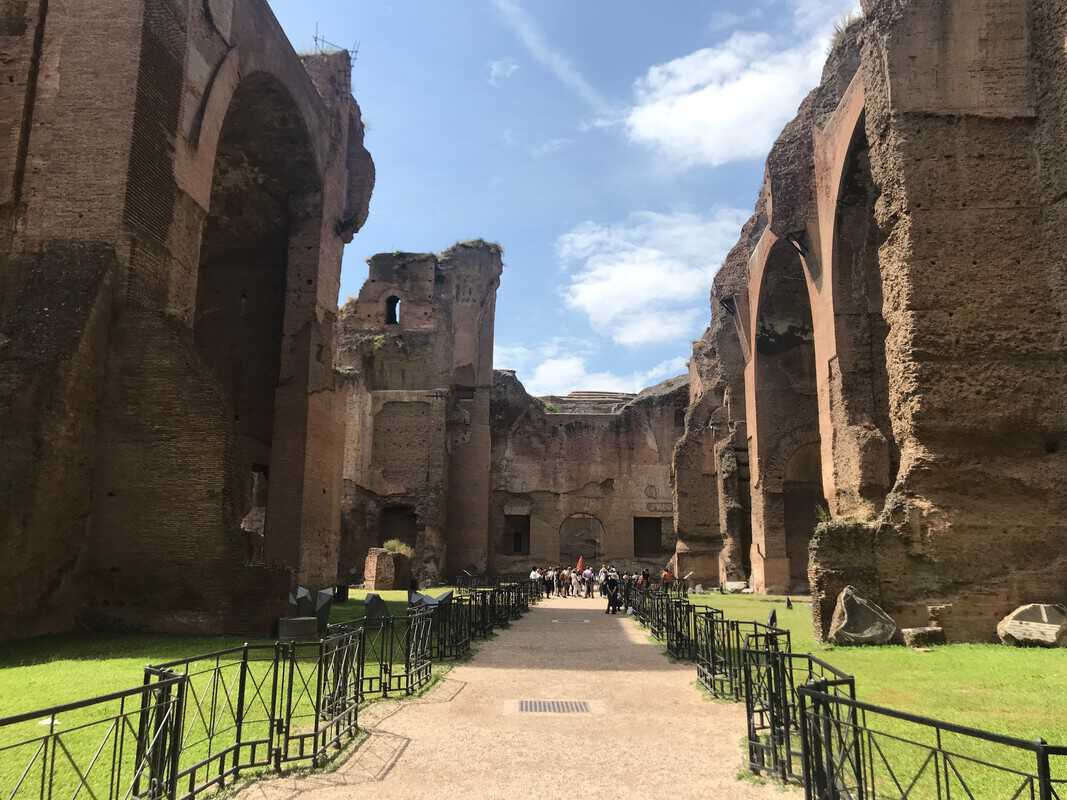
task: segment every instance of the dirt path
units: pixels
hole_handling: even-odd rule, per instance
[[[627,798],[780,798],[792,796],[778,788],[736,780],[742,768],[743,707],[709,701],[694,687],[695,670],[692,664],[672,664],[633,619],[605,615],[601,600],[555,599],[542,602],[521,620],[482,646],[474,659],[456,668],[424,698],[406,703],[374,703],[360,719],[371,735],[355,754],[333,772],[264,781],[241,791],[241,800],[349,800],[356,797],[383,800],[592,797]],[[585,701],[589,713],[521,713],[520,700]],[[569,788],[577,778],[582,788]]]

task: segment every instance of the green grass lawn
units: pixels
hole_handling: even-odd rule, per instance
[[[949,722],[1031,740],[1042,738],[1053,744],[1067,745],[1067,649],[1014,648],[995,644],[953,644],[922,650],[893,645],[877,647],[845,647],[826,645],[813,639],[810,602],[794,600],[794,609],[786,609],[784,597],[709,594],[691,596],[692,602],[721,609],[728,618],[753,620],[766,623],[772,608],[777,612],[778,626],[790,629],[793,652],[809,652],[854,677],[858,700]],[[883,718],[876,723],[891,735],[917,734],[916,727]],[[1067,779],[1067,757],[1053,763],[1053,774]],[[967,751],[993,757],[996,748],[978,747]],[[953,742],[952,747],[974,747],[973,743]],[[1004,796],[1010,798],[1013,787]]]
[[[237,637],[205,637],[78,633],[40,637],[6,644],[0,654],[0,718],[139,687],[143,680],[145,666],[238,647],[244,643]],[[231,701],[236,699],[240,652],[221,656],[217,682],[214,659],[190,667],[190,694],[187,698],[186,731],[187,752],[183,752],[183,764],[211,754],[207,730],[214,730],[216,741],[228,742],[226,730],[233,727]],[[113,745],[124,738],[114,735],[123,728],[109,719],[123,711],[134,712],[138,699],[118,700],[61,714],[56,725],[72,758],[59,751],[55,770],[57,785],[74,787],[74,771],[85,771],[99,747],[104,745],[92,775],[95,780],[106,781]],[[0,796],[8,797],[27,764],[41,764],[34,759],[39,744],[34,741],[50,731],[47,717],[0,729]],[[244,741],[267,736],[270,681],[273,647],[255,648],[249,662],[248,701]],[[291,702],[296,729],[312,724],[318,645],[301,645],[297,652]],[[348,602],[333,605],[330,622],[349,622],[363,617],[365,592],[353,589]],[[406,608],[407,592],[380,592],[391,615],[402,615]],[[17,797],[35,796],[40,783],[33,770]],[[382,643],[368,641],[368,670],[378,670],[375,661]],[[134,755],[128,752],[118,761],[130,767]],[[106,785],[94,785],[94,790],[106,797]],[[137,714],[129,715],[130,724],[136,725]],[[136,738],[127,730],[126,742]],[[448,667],[434,667],[436,675]],[[303,682],[310,691],[300,691]],[[288,687],[281,687],[283,698]]]

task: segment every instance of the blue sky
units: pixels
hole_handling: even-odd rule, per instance
[[[378,170],[368,223],[345,252],[340,300],[357,293],[366,276],[365,258],[384,250],[439,251],[460,239],[483,238],[503,245],[506,265],[497,301],[496,367],[515,369],[532,394],[547,394],[587,388],[633,391],[684,371],[692,342],[709,322],[708,290],[713,276],[754,204],[768,147],[818,77],[832,27],[856,0],[748,0],[744,2],[607,0],[269,0],[297,49],[312,50],[316,26],[331,42],[360,49],[353,73],[354,92],[368,126],[367,143]]]

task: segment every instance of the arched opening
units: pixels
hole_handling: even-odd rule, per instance
[[[279,476],[270,470],[275,429],[275,395],[281,372],[285,314],[292,297],[313,285],[314,271],[296,269],[293,240],[314,216],[319,187],[317,170],[301,117],[284,88],[269,76],[258,74],[246,78],[236,91],[224,121],[217,149],[210,204],[201,246],[193,333],[200,358],[212,375],[228,411],[233,437],[226,450],[228,510],[249,538],[262,540],[269,522],[270,485],[302,481],[302,468],[295,464]]]
[[[760,495],[755,502],[753,541],[760,553],[763,591],[804,591],[807,587],[807,552],[822,500],[818,402],[813,323],[807,285],[800,257],[790,243],[778,242],[770,252],[761,283],[755,343],[755,401],[758,450],[758,472],[754,486]]]
[[[395,295],[387,298],[386,303],[385,320],[385,324],[390,325],[398,325],[400,322],[401,298]]]
[[[383,509],[379,526],[379,545],[394,539],[414,548],[416,544],[418,531],[418,523],[416,513],[413,508],[406,506],[391,506]]]
[[[834,303],[840,385],[832,386],[836,406],[845,412],[841,434],[851,439],[839,455],[844,462],[837,470],[837,509],[838,513],[873,516],[880,512],[896,478],[900,457],[890,421],[885,345],[888,328],[882,312],[883,298],[878,254],[883,239],[874,214],[879,192],[871,173],[864,119],[860,116],[844,166],[834,228]]]
[[[579,556],[584,556],[586,563],[591,563],[603,557],[602,543],[604,531],[602,523],[595,516],[585,513],[578,513],[567,518],[562,524],[560,530],[560,563],[564,565],[572,565],[576,563]]]

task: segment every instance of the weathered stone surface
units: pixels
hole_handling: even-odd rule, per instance
[[[1067,496],[1060,485],[1067,470],[1067,361],[1061,355],[1067,332],[1067,169],[1056,154],[1066,147],[1067,6],[1051,1],[973,4],[955,0],[864,0],[864,15],[836,37],[820,81],[772,147],[755,213],[713,284],[710,327],[694,348],[688,425],[675,454],[676,518],[680,542],[719,534],[722,577],[749,577],[757,591],[788,591],[810,583],[818,633],[826,637],[837,596],[845,584],[853,584],[908,627],[926,626],[933,605],[949,640],[991,640],[994,621],[1033,596],[1067,603]],[[720,525],[710,531],[702,486],[714,486]],[[726,482],[732,471],[746,479],[740,490]]]
[[[1003,643],[1022,646],[1027,645],[1049,647],[1067,647],[1067,608],[1061,605],[1037,604],[1028,604],[1019,607],[1002,619],[997,625],[997,635]]]
[[[366,557],[364,569],[364,579],[365,588],[371,590],[393,590],[397,589],[406,590],[410,588],[412,566],[411,559],[404,555],[388,551],[383,548],[374,547],[369,549]]]
[[[271,633],[293,583],[319,588],[335,583],[339,540],[340,430],[333,403],[332,337],[342,246],[363,224],[374,179],[358,107],[351,96],[351,59],[346,52],[297,56],[264,0],[222,0],[209,4],[152,0],[97,0],[67,4],[20,0],[0,3],[0,384],[0,581],[14,601],[0,610],[0,640],[90,625],[181,632]]]
[[[871,644],[885,644],[891,641],[896,633],[897,628],[891,617],[875,604],[859,596],[851,586],[846,586],[838,597],[829,632],[829,640],[835,643],[848,645]]]
[[[946,641],[944,629],[938,627],[924,626],[926,627],[904,628],[900,630],[904,644],[910,647],[927,647],[945,644]]]
[[[341,575],[359,581],[368,549],[397,538],[414,549],[413,574],[423,587],[466,569],[479,574],[488,568],[490,452],[489,408],[493,382],[492,358],[496,293],[503,265],[501,247],[485,241],[462,242],[439,254],[390,253],[371,257],[369,275],[358,297],[344,304],[337,327],[336,375],[345,397]]]
[[[512,371],[497,371],[491,408],[492,441],[491,562],[496,572],[528,574],[532,566],[548,563],[574,564],[581,555],[593,568],[611,562],[621,571],[647,569],[658,575],[675,550],[670,485],[670,464],[674,446],[681,433],[689,392],[686,375],[671,379],[631,396],[579,391],[564,398],[532,398]],[[679,569],[693,570],[683,555]]]

